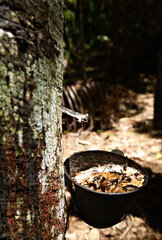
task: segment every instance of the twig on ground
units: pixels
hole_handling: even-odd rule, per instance
[[[130,215],[129,218],[127,226],[125,230],[122,234],[119,239],[120,240],[124,239],[127,234],[131,229],[133,227],[134,223],[133,220],[134,222],[133,218],[134,217]]]

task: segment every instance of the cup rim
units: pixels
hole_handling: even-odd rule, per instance
[[[65,175],[70,179],[72,183],[76,184],[78,187],[82,188],[87,191],[89,191],[96,194],[100,195],[111,196],[121,196],[135,193],[141,190],[147,185],[148,181],[148,174],[145,168],[144,168],[139,164],[133,160],[128,158],[124,156],[120,156],[125,159],[127,159],[126,160],[136,164],[143,172],[145,176],[145,179],[143,184],[140,188],[139,186],[138,188],[128,192],[118,193],[114,193],[100,192],[93,190],[80,184],[76,181],[74,181],[74,180],[68,172],[66,168],[66,162],[72,157],[76,155],[88,152],[102,152],[107,153],[113,155],[118,155],[118,154],[107,151],[97,150],[89,150],[87,151],[82,151],[73,153],[73,154],[64,161],[64,175]]]

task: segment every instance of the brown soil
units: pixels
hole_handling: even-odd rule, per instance
[[[129,117],[120,118],[118,122],[113,122],[113,130],[103,131],[105,132],[100,131],[99,133],[86,130],[87,131],[79,131],[76,133],[70,133],[63,135],[64,160],[75,152],[89,150],[103,150],[110,151],[114,149],[119,149],[124,152],[125,155],[134,160],[146,168],[149,174],[149,182],[142,196],[139,197],[124,220],[118,224],[105,229],[100,229],[94,228],[85,223],[78,217],[73,208],[70,210],[69,225],[66,234],[66,240],[102,240],[111,239],[115,240],[120,239],[120,240],[125,239],[129,240],[138,239],[158,240],[162,239],[162,222],[161,218],[162,214],[162,133],[153,130],[153,94],[139,94],[137,100],[143,107],[143,111],[133,116]],[[70,194],[66,189],[66,197],[70,202]]]

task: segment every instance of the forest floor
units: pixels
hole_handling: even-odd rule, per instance
[[[80,130],[76,133],[68,133],[63,135],[63,145],[64,151],[63,155],[65,159],[75,152],[90,150],[101,150],[110,151],[114,149],[119,149],[124,152],[124,155],[134,160],[146,168],[149,174],[149,181],[147,186],[143,193],[130,210],[126,218],[121,222],[109,228],[101,229],[93,228],[81,220],[72,208],[70,211],[69,224],[66,234],[66,240],[105,240],[107,239],[120,240],[124,239],[129,240],[137,239],[160,240],[162,239],[162,165],[162,133],[158,132],[153,129],[153,114],[154,96],[150,93],[145,94],[138,94],[137,98],[138,104],[143,105],[143,111],[133,116],[129,117],[120,118],[118,122],[115,122],[112,130],[96,132],[86,130],[84,131]],[[70,194],[66,189],[66,197],[69,203]]]

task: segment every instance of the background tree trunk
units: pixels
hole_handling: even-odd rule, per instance
[[[64,198],[63,169],[61,139],[62,128],[61,99],[62,95],[63,49],[62,45],[63,35],[64,9],[63,0],[15,0],[11,1],[5,0],[1,1],[0,10],[1,19],[0,26],[0,52],[1,56],[0,65],[0,211],[0,239],[44,239],[48,240],[53,239],[62,239],[64,231]]]
[[[158,71],[158,75],[157,79],[155,95],[154,112],[154,125],[156,129],[162,130],[162,112],[161,108],[162,104],[162,47],[161,45],[161,49],[159,53]]]

